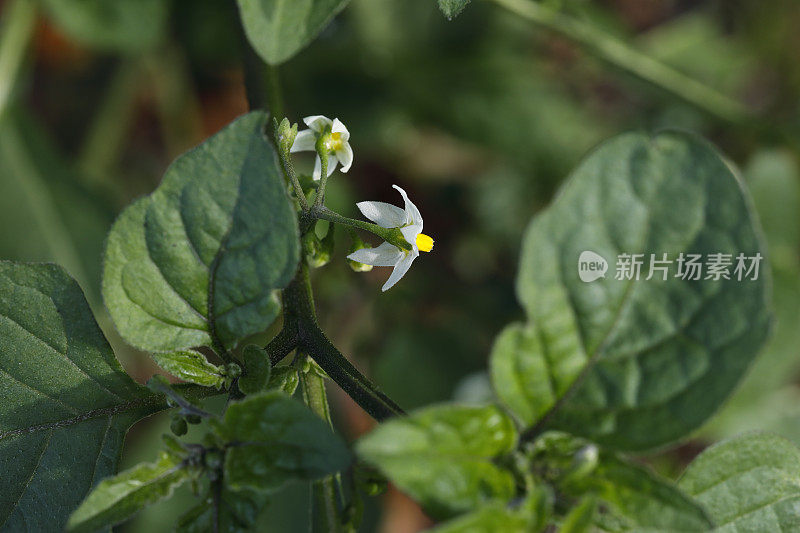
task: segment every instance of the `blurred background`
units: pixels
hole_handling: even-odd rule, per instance
[[[778,323],[773,338],[728,406],[686,445],[643,459],[674,479],[692,457],[712,441],[755,428],[777,432],[800,444],[800,174],[800,4],[795,0],[544,0],[746,105],[753,115],[733,120],[718,118],[591,56],[566,38],[534,26],[495,5],[475,0],[457,20],[446,21],[432,0],[354,0],[309,48],[278,69],[286,113],[292,122],[314,113],[340,118],[351,131],[356,163],[347,175],[336,173],[330,185],[330,206],[345,215],[358,216],[354,202],[367,199],[401,203],[391,184],[402,185],[424,213],[425,231],[437,240],[433,253],[423,255],[395,289],[379,293],[389,269],[354,274],[345,263],[349,236],[340,234],[333,262],[313,272],[320,317],[336,345],[407,410],[441,400],[480,401],[491,395],[485,370],[492,339],[506,323],[523,317],[513,292],[521,234],[532,216],[547,203],[573,167],[596,143],[626,130],[690,129],[712,140],[741,171],[749,185],[769,243]],[[125,368],[141,383],[158,370],[147,356],[123,345],[103,309],[99,288],[103,239],[117,213],[134,198],[154,190],[171,160],[247,111],[242,64],[243,44],[234,2],[216,0],[141,0],[152,11],[146,20],[125,17],[123,1],[106,15],[122,26],[92,26],[54,0],[4,0],[0,10],[0,258],[61,263],[79,280]],[[392,490],[369,505],[363,531],[416,532],[430,524],[415,504]],[[259,531],[306,531],[308,489],[298,484],[273,498]],[[156,416],[137,425],[128,437],[122,466],[154,458],[170,418]],[[172,500],[152,508],[118,530],[128,532],[169,532],[179,511],[193,503],[187,487]],[[338,427],[350,441],[369,429],[373,422],[335,387],[329,389]],[[311,157],[298,163],[310,169]]]

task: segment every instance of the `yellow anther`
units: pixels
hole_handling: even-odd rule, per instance
[[[416,244],[419,251],[424,252],[429,252],[433,249],[434,241],[430,236],[421,233],[416,236]]]
[[[330,134],[328,139],[326,143],[328,150],[333,151],[337,151],[342,149],[343,145],[342,135],[341,132],[334,132]]]

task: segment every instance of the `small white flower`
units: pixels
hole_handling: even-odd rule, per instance
[[[414,260],[418,257],[419,252],[431,252],[434,242],[432,238],[422,233],[423,221],[420,213],[416,206],[410,201],[405,191],[397,185],[392,186],[401,193],[405,203],[404,209],[383,202],[371,201],[359,202],[357,206],[365,217],[384,228],[399,228],[404,238],[411,246],[412,250],[404,250],[388,242],[383,243],[375,248],[367,248],[359,249],[347,256],[351,260],[361,263],[377,266],[394,266],[393,271],[386,283],[382,286],[382,291],[386,291],[399,281],[409,269]]]
[[[346,173],[351,167],[353,160],[353,152],[349,142],[350,134],[342,122],[337,118],[332,121],[327,117],[320,115],[306,117],[302,120],[310,129],[298,132],[290,151],[292,153],[303,151],[316,151],[317,136],[330,132],[327,142],[327,147],[329,154],[327,173],[329,177],[336,170],[337,163],[342,163],[341,172]],[[321,160],[317,155],[313,174],[313,178],[318,181],[321,177]]]

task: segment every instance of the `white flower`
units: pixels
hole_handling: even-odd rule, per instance
[[[341,172],[346,173],[351,167],[353,160],[353,152],[349,142],[350,134],[342,122],[337,118],[332,121],[323,115],[305,117],[303,121],[310,129],[298,132],[290,151],[292,153],[303,151],[316,151],[317,135],[329,133],[326,146],[329,152],[327,173],[329,177],[336,170],[337,163],[342,163]],[[313,178],[318,181],[321,177],[321,160],[317,155],[313,174]]]
[[[404,209],[383,202],[371,201],[359,202],[357,206],[365,217],[384,228],[399,228],[404,238],[411,246],[412,250],[404,250],[388,242],[383,243],[375,248],[366,248],[360,249],[348,255],[348,259],[361,263],[377,266],[394,266],[393,271],[386,283],[382,286],[382,291],[386,291],[399,281],[409,269],[414,260],[418,257],[419,252],[431,252],[434,242],[432,238],[422,233],[423,221],[420,213],[416,206],[410,201],[405,191],[397,185],[392,186],[401,193],[405,203]]]

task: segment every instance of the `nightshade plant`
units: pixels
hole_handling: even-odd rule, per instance
[[[317,320],[309,271],[330,261],[333,242],[314,233],[319,220],[374,234],[382,243],[369,248],[355,232],[348,257],[355,271],[370,265],[395,267],[384,290],[398,281],[421,251],[432,251],[433,240],[422,233],[422,215],[400,186],[404,208],[367,200],[358,206],[373,223],[344,217],[325,206],[328,179],[342,179],[353,162],[359,133],[321,116],[309,116],[306,131],[275,113],[281,106],[272,92],[266,107],[253,97],[253,109],[174,161],[155,190],[126,208],[111,228],[104,253],[102,296],[119,334],[183,383],[174,384],[158,374],[142,387],[124,373],[93,317],[79,286],[61,266],[0,262],[0,531],[103,531],[191,483],[198,504],[174,520],[178,531],[247,532],[274,492],[290,482],[311,482],[314,531],[357,531],[364,494],[374,495],[386,480],[417,501],[435,522],[437,532],[640,531],[794,531],[800,529],[800,452],[792,443],[767,434],[750,434],[717,444],[701,454],[677,481],[660,476],[628,455],[680,442],[710,418],[735,388],[768,336],[771,325],[768,268],[743,280],[734,275],[690,279],[673,270],[636,279],[610,274],[587,283],[578,277],[579,256],[589,250],[605,259],[640,254],[766,257],[759,226],[738,173],[707,141],[678,131],[622,134],[600,145],[575,169],[552,204],[529,223],[522,245],[515,289],[525,316],[498,334],[488,364],[495,400],[479,405],[440,404],[407,413],[359,372],[324,334]],[[347,0],[237,0],[248,41],[270,68],[287,60],[312,40]],[[117,472],[124,434],[136,421],[165,409],[175,414],[161,453],[150,462]],[[325,381],[338,385],[379,424],[350,447],[332,428]],[[535,23],[548,20],[580,41],[591,38],[580,25],[528,0],[496,1]],[[147,31],[157,32],[164,16],[158,2],[116,1],[111,22],[152,15]],[[98,2],[45,1],[67,30],[83,27]],[[733,104],[694,87],[683,96],[722,115],[740,111]],[[125,47],[132,34],[105,27],[93,37],[111,47]],[[297,174],[293,152],[316,151],[314,176]],[[264,347],[248,341],[278,321],[280,330]],[[448,18],[459,14],[469,0],[438,0]],[[202,400],[219,395],[228,399],[222,412],[211,411]],[[657,83],[664,72],[650,65],[642,75]],[[186,438],[189,425],[199,425],[201,438]]]

